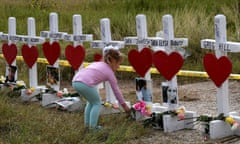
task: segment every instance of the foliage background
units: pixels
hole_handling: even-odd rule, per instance
[[[171,14],[173,16],[175,37],[185,37],[189,39],[189,46],[185,48],[187,50],[191,52],[191,56],[187,58],[182,69],[189,70],[204,70],[202,62],[203,55],[206,53],[211,52],[210,50],[202,50],[200,47],[200,40],[207,38],[214,39],[214,16],[221,14],[225,15],[227,20],[227,37],[228,41],[233,41],[238,42],[240,39],[239,33],[240,29],[239,15],[240,9],[239,10],[240,2],[237,0],[204,0],[200,1],[194,0],[153,0],[149,1],[145,0],[69,0],[61,0],[57,1],[53,0],[0,0],[1,3],[0,8],[0,31],[7,33],[8,31],[8,17],[15,17],[17,21],[17,34],[27,34],[27,17],[34,17],[36,21],[36,27],[37,35],[40,35],[40,31],[49,30],[49,13],[54,12],[58,13],[59,23],[59,31],[64,32],[72,33],[72,16],[79,13],[82,17],[83,29],[83,34],[93,34],[95,40],[100,39],[100,18],[110,18],[111,24],[112,40],[123,40],[124,37],[129,36],[136,36],[136,16],[139,14],[146,14],[147,20],[148,36],[155,36],[158,31],[162,30],[162,17],[167,14]],[[238,53],[230,53],[228,54],[233,64],[233,73],[239,73],[240,71]],[[89,47],[89,43],[85,43],[84,46],[86,49],[86,57],[85,61],[89,62],[93,61],[93,54],[102,50],[98,49],[93,49]],[[69,43],[61,41],[62,54],[60,59],[64,59],[64,52],[65,46]],[[134,47],[126,46],[122,51],[126,54]],[[41,44],[39,47],[40,57],[44,57],[41,48]],[[125,65],[129,65],[127,58],[124,62]],[[5,72],[0,68],[1,73]]]

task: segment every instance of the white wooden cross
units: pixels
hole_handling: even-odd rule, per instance
[[[114,47],[123,48],[124,46],[124,41],[113,41],[111,37],[110,20],[108,18],[104,18],[100,20],[101,36],[101,40],[95,40],[91,42],[91,47],[94,48],[102,48],[103,50],[103,56],[104,54],[104,47],[109,46],[107,45],[112,45]],[[110,85],[109,82],[105,82],[106,99],[107,102],[116,103],[117,101],[114,95]]]
[[[201,40],[201,48],[215,50],[215,54],[217,58],[220,58],[222,56],[227,56],[227,52],[240,52],[240,43],[233,42],[229,42],[227,41],[226,28],[226,17],[223,15],[216,15],[215,18],[215,40],[211,39],[205,39]],[[223,113],[226,115],[229,113],[229,101],[228,97],[229,93],[228,88],[228,79],[218,88],[217,89],[217,102],[218,114]]]
[[[36,36],[36,34],[35,19],[33,17],[29,17],[28,20],[28,34],[27,36],[23,35],[18,35],[14,36],[15,41],[16,39],[20,41],[19,42],[23,43],[27,43],[30,49],[32,45],[33,46],[36,46],[38,44],[42,44],[45,40],[44,38]],[[38,84],[37,73],[37,63],[36,63],[32,66],[33,67],[29,69],[29,86],[35,88],[37,88]]]
[[[167,15],[163,16],[162,20],[163,24],[163,38],[159,37],[147,37],[146,22],[146,20],[145,15],[139,15],[135,18],[137,18],[137,29],[141,29],[137,31],[139,31],[139,35],[141,35],[142,36],[134,37],[126,37],[125,40],[125,44],[127,45],[131,44],[132,45],[137,45],[135,44],[141,45],[140,49],[146,46],[159,47],[165,47],[165,51],[168,53],[170,53],[174,50],[172,49],[178,47],[183,47],[188,45],[188,39],[186,38],[174,38],[173,19],[171,15]],[[178,105],[177,83],[177,79],[175,75],[172,79],[173,80],[168,81],[168,87],[171,89],[175,88],[173,89],[177,90],[175,92],[177,96],[177,104],[172,104],[174,105],[167,104],[169,105],[169,109],[176,109],[176,108]],[[145,76],[146,80],[150,80],[150,73],[148,72]]]
[[[167,46],[166,44],[165,49],[168,54],[174,51],[173,47],[174,48],[179,47],[183,47],[188,46],[188,39],[186,38],[174,38],[174,32],[173,19],[171,15],[165,15],[162,17],[163,27],[163,34],[164,40],[167,40]],[[168,82],[168,91],[171,90],[172,90],[171,94],[176,94],[177,102],[176,104],[172,104],[168,102],[169,108],[170,110],[175,109],[178,107],[178,100],[179,102],[178,95],[178,90],[177,79],[176,75],[169,81]],[[161,45],[166,43],[163,40],[163,42],[160,41],[156,43],[160,44],[157,46],[163,46]],[[176,92],[172,92],[175,90],[176,90]]]
[[[8,41],[8,43],[9,45],[13,43],[15,44],[16,42],[27,43],[30,45],[34,45],[39,44],[44,42],[44,39],[39,37],[36,37],[35,30],[35,22],[34,18],[29,18],[28,21],[28,36],[24,35],[17,35],[16,32],[16,19],[13,17],[9,17],[8,25],[9,27],[8,34],[2,34],[1,37],[2,40]],[[32,69],[29,70],[29,75],[30,81],[29,85],[32,87],[37,87],[37,75],[36,66],[33,66]],[[15,66],[16,66],[16,60],[11,64]],[[15,78],[17,79],[17,71],[15,74]],[[6,70],[7,75],[8,74],[8,70]]]
[[[17,41],[14,41],[11,37],[16,35],[16,18],[14,17],[9,17],[8,20],[8,34],[1,33],[1,40],[8,41],[8,45],[15,44],[16,44]],[[6,70],[6,74],[7,76],[9,72],[8,69],[8,65],[7,63]],[[12,63],[11,65],[16,66],[16,58]],[[15,77],[16,81],[18,78],[17,79],[18,75],[16,70]]]
[[[56,41],[61,40],[62,40],[67,33],[65,32],[59,32],[58,29],[58,17],[57,13],[53,12],[51,14],[50,12],[49,19],[50,31],[41,31],[40,36],[45,38],[49,38],[50,40],[50,44],[51,44]],[[58,68],[59,68],[59,64],[57,59],[56,61],[53,66],[53,67]],[[53,86],[55,90],[59,90],[60,88],[60,84],[58,84]],[[59,81],[60,83],[60,80]]]
[[[1,40],[8,41],[8,45],[15,44],[16,44],[16,42],[12,40],[10,40],[10,36],[16,35],[16,18],[14,17],[9,17],[8,20],[8,34],[1,33]],[[16,66],[16,58],[12,63],[11,65]],[[8,65],[7,63],[6,70],[6,75],[8,75]],[[17,75],[18,77],[17,70],[15,74],[15,78],[17,81]]]
[[[140,14],[136,16],[136,23],[137,37],[126,37],[124,38],[125,44],[126,45],[138,45],[138,51],[140,51],[144,48],[148,46],[149,46],[148,40],[149,40],[148,37],[147,29],[147,25],[146,16],[142,14]],[[148,88],[151,92],[152,90],[152,84],[151,79],[150,70],[145,74],[145,78],[147,82],[147,90]]]
[[[67,33],[65,32],[59,32],[58,29],[58,17],[57,13],[53,12],[51,14],[50,12],[49,19],[50,31],[41,31],[40,34],[41,37],[48,38],[50,39],[50,44],[51,44],[55,41],[62,40]],[[57,60],[54,65],[54,67],[58,67],[57,68],[59,67],[58,60]]]
[[[75,47],[79,45],[81,45],[84,43],[82,42],[88,41],[92,41],[93,39],[93,35],[91,34],[82,34],[82,19],[81,15],[76,15],[78,14],[74,15],[73,16],[73,34],[68,34],[64,35],[64,40],[69,41],[73,41],[73,46]],[[82,64],[79,68],[79,69],[82,68]]]

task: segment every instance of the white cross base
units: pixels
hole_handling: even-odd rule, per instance
[[[179,120],[181,121],[179,121],[177,116],[168,115],[164,115],[163,118],[163,124],[164,132],[172,132],[184,129],[194,129],[194,123],[195,119]],[[191,111],[187,111],[184,113],[184,117],[187,118],[197,117],[196,116],[196,112]]]
[[[211,121],[209,127],[209,137],[212,139],[217,139],[230,136],[235,135],[240,136],[240,130],[239,128],[233,131],[232,129],[231,131],[231,126],[227,123],[223,121],[219,120],[213,120],[215,121]],[[240,114],[236,114],[232,115],[231,113],[235,113],[236,112],[232,112],[228,114],[233,117],[235,121],[236,120],[239,124],[240,122],[240,116],[237,116]]]

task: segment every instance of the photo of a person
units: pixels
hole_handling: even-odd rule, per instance
[[[137,78],[135,79],[136,81],[136,92],[137,98],[140,102],[142,100],[148,102],[152,102],[152,94],[150,90],[148,89],[147,88],[147,81],[145,79],[141,78]]]
[[[162,88],[162,97],[163,103],[167,104],[168,102],[168,93],[167,95],[168,87],[169,87],[167,82],[162,82],[161,86]]]
[[[5,83],[14,82],[16,82],[15,73],[16,75],[17,67],[16,66],[10,65],[8,66],[8,70],[6,78]]]
[[[167,91],[168,99],[168,103],[171,104],[177,104],[177,88],[171,87],[169,87]]]
[[[47,66],[47,84],[50,85],[57,85],[59,80],[59,75],[58,68],[53,67],[49,66]]]

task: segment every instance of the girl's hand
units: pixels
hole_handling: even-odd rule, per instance
[[[131,114],[131,110],[127,105],[126,103],[123,103],[122,106],[125,112],[129,115]]]

